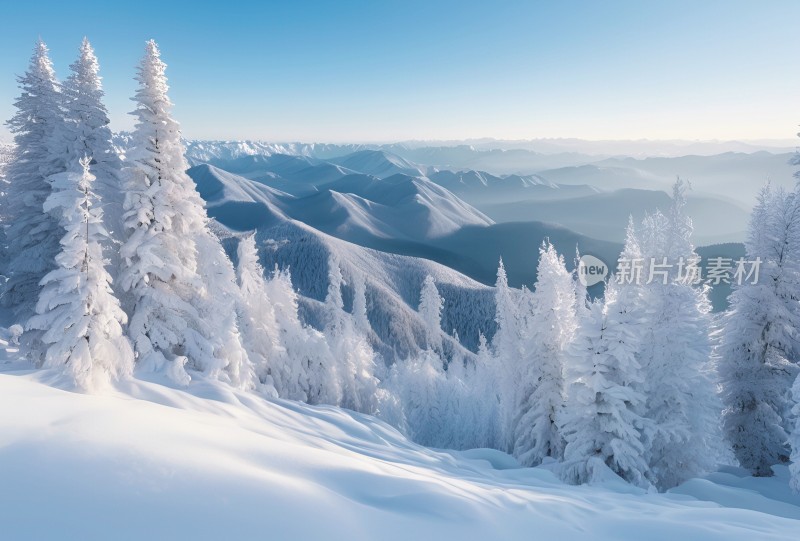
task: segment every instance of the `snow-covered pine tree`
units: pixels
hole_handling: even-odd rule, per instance
[[[36,308],[37,313],[28,320],[27,328],[42,331],[41,340],[46,348],[40,353],[43,367],[64,369],[79,387],[89,389],[132,373],[134,360],[132,348],[122,328],[126,321],[126,317],[111,289],[111,278],[105,267],[101,241],[106,234],[102,221],[102,213],[90,188],[95,177],[89,172],[89,157],[81,161],[82,173],[60,173],[50,177],[54,190],[44,203],[44,210],[60,216],[60,223],[67,233],[60,240],[61,250],[55,259],[57,267],[44,277]]]
[[[514,442],[513,453],[524,465],[537,465],[546,457],[561,458],[563,450],[563,440],[556,423],[564,402],[564,371],[566,349],[577,329],[576,296],[572,274],[566,270],[564,261],[549,241],[545,241],[540,248],[540,253],[535,290],[532,294],[532,311],[525,323],[525,360],[520,367],[522,376],[518,381],[519,390],[514,427]]]
[[[476,409],[479,416],[475,423],[475,429],[476,437],[472,447],[498,448],[501,443],[501,398],[498,387],[498,381],[502,374],[497,358],[493,354],[484,335],[480,332],[477,353],[474,363],[474,369],[468,374],[473,377],[467,379],[467,387],[472,390],[474,396],[472,407]]]
[[[135,99],[137,106],[133,114],[137,119],[125,174],[126,191],[124,220],[126,239],[121,251],[120,287],[129,294],[130,332],[139,362],[146,370],[164,369],[173,381],[187,385],[190,379],[184,365],[243,387],[249,386],[247,360],[235,322],[235,278],[232,266],[208,225],[202,201],[186,171],[187,167],[178,125],[172,118],[165,69],[157,45],[151,39],[148,43],[136,77],[139,84]]]
[[[338,260],[333,254],[329,260],[329,287],[326,299],[326,322],[323,332],[329,343],[336,365],[330,376],[338,380],[341,394],[339,404],[343,407],[357,411],[373,414],[377,411],[377,395],[378,381],[375,376],[376,364],[376,355],[365,336],[357,332],[352,315],[345,312],[342,294],[344,282]]]
[[[438,291],[433,276],[427,275],[423,282],[421,290],[418,311],[425,327],[425,336],[426,348],[431,349],[437,352],[441,353],[442,344],[441,329],[441,313],[444,302]]]
[[[788,194],[780,189],[774,190],[768,185],[762,191],[752,214],[746,248],[747,260],[761,259],[758,282],[754,284],[749,281],[735,287],[730,299],[730,307],[724,316],[719,347],[717,353],[724,406],[723,427],[736,457],[744,468],[759,476],[772,476],[771,466],[788,460],[787,432],[790,428],[785,417],[789,409],[788,390],[798,370],[789,360],[798,343],[799,320],[796,307],[800,285],[798,262],[798,243],[800,239],[800,201],[795,194]]]
[[[643,382],[641,368],[636,359],[639,343],[635,324],[619,301],[614,287],[608,287],[605,302],[595,301],[582,311],[576,336],[569,346],[569,354],[567,399],[561,420],[561,431],[566,443],[560,474],[565,481],[572,483],[585,483],[600,479],[607,468],[632,484],[644,487],[650,486],[650,474],[643,437],[647,421],[643,416],[646,397],[637,389]]]
[[[65,113],[65,120],[51,142],[51,149],[65,157],[67,167],[71,170],[77,167],[79,160],[86,156],[92,157],[92,173],[97,178],[93,184],[94,190],[104,210],[104,220],[111,235],[119,240],[122,228],[122,206],[123,192],[120,177],[122,162],[113,145],[107,110],[103,102],[103,92],[98,62],[93,49],[88,39],[84,36],[79,51],[79,55],[75,62],[70,65],[71,74],[65,79],[61,87],[61,104]]]
[[[280,270],[276,267],[266,285],[267,297],[272,304],[280,337],[280,343],[286,354],[275,357],[269,368],[269,373],[280,397],[307,402],[313,404],[337,404],[341,396],[339,384],[336,378],[336,365],[324,335],[318,331],[303,324],[298,316],[298,296],[292,285],[289,269]]]
[[[14,104],[16,112],[6,125],[14,135],[15,148],[12,161],[6,167],[5,176],[8,183],[2,203],[2,220],[5,225],[9,259],[6,271],[8,278],[3,291],[2,302],[5,307],[11,308],[20,320],[24,321],[34,313],[36,301],[41,290],[40,280],[55,267],[55,257],[59,250],[59,239],[63,233],[56,218],[43,211],[43,204],[52,191],[47,176],[66,171],[63,156],[53,155],[49,147],[52,134],[57,131],[63,120],[57,80],[44,42],[39,39],[25,75],[18,78],[21,93]],[[28,333],[23,343],[35,341],[37,332]]]
[[[204,210],[201,206],[199,210],[206,225],[195,232],[194,238],[198,256],[197,263],[197,270],[200,280],[204,287],[200,295],[195,297],[195,303],[201,316],[213,331],[210,338],[214,348],[215,363],[205,366],[205,371],[213,377],[226,381],[239,388],[252,389],[256,383],[252,363],[248,357],[244,348],[236,314],[236,309],[239,302],[240,291],[236,283],[235,270],[219,239],[212,231]],[[202,202],[195,190],[198,201]]]
[[[722,453],[720,422],[721,409],[715,387],[717,378],[712,365],[712,343],[711,339],[712,317],[707,285],[694,285],[689,269],[697,266],[699,259],[692,243],[692,222],[685,210],[687,185],[679,179],[673,187],[672,205],[666,214],[656,212],[645,219],[640,237],[640,244],[645,266],[643,280],[650,283],[645,285],[640,304],[645,306],[650,316],[643,346],[638,358],[645,374],[647,401],[646,417],[655,423],[655,432],[648,444],[650,465],[659,488],[666,489],[712,470]]]
[[[440,446],[449,442],[453,427],[445,417],[442,403],[447,400],[446,394],[447,378],[441,359],[433,350],[425,349],[416,357],[394,363],[391,368],[387,386],[393,395],[397,396],[402,407],[404,424],[408,434],[414,441],[423,445]]]
[[[517,393],[519,377],[519,364],[524,355],[521,317],[519,307],[519,295],[515,295],[508,283],[507,276],[502,259],[499,263],[495,288],[495,319],[497,326],[491,343],[491,347],[499,372],[497,379],[500,402],[500,427],[498,431],[499,449],[510,452],[513,448],[513,423],[515,416],[515,409],[517,402]]]
[[[238,263],[236,269],[238,284],[241,290],[238,300],[237,310],[239,318],[239,323],[245,348],[259,382],[263,385],[262,391],[268,394],[276,394],[272,373],[276,366],[285,362],[286,351],[282,344],[274,307],[268,295],[268,286],[264,274],[264,270],[259,261],[258,252],[254,233],[239,240],[237,251]]]

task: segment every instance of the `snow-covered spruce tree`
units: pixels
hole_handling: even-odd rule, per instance
[[[318,331],[303,324],[298,316],[298,296],[292,285],[289,269],[281,271],[276,268],[266,284],[267,296],[273,307],[282,350],[277,351],[278,355],[270,362],[269,373],[280,397],[307,402],[313,404],[338,404],[342,393],[336,376],[336,364],[324,335]]]
[[[253,366],[244,348],[236,314],[240,293],[236,283],[235,270],[218,237],[211,231],[204,208],[200,207],[206,227],[196,231],[194,238],[198,253],[197,270],[204,289],[194,300],[200,314],[212,330],[211,340],[214,347],[215,364],[205,366],[206,372],[212,376],[229,382],[239,388],[252,389],[256,383]],[[202,202],[195,191],[198,201]]]
[[[432,348],[426,348],[416,356],[393,365],[384,388],[388,394],[381,400],[384,404],[392,399],[399,400],[403,412],[401,424],[392,423],[402,428],[415,442],[439,448],[466,449],[480,447],[493,447],[498,445],[499,397],[496,386],[498,376],[493,357],[484,338],[481,334],[479,354],[476,359],[465,359],[457,355],[452,358],[445,369],[441,355]]]
[[[44,348],[40,356],[43,367],[64,369],[79,387],[89,389],[132,373],[134,360],[132,347],[122,330],[126,317],[111,289],[111,278],[105,267],[101,241],[106,234],[102,221],[102,213],[90,188],[94,179],[89,170],[89,157],[81,161],[82,173],[60,173],[50,177],[54,190],[44,203],[44,210],[60,216],[60,223],[67,233],[60,239],[61,250],[55,259],[57,267],[43,278],[35,315],[28,320],[27,328],[41,331]]]
[[[445,425],[437,441],[432,444],[437,447],[459,449],[469,449],[479,447],[484,447],[487,434],[487,402],[491,395],[480,394],[481,387],[477,379],[476,365],[469,359],[465,359],[460,356],[454,356],[448,363],[441,384],[438,401],[440,414]]]
[[[572,275],[567,270],[563,259],[549,242],[545,241],[540,248],[540,253],[535,290],[532,294],[532,311],[525,323],[526,357],[521,367],[521,377],[518,381],[519,391],[519,402],[516,407],[513,454],[525,465],[537,465],[546,457],[561,458],[563,450],[563,441],[558,429],[557,420],[564,402],[564,369],[566,349],[577,328],[576,298]]]
[[[74,63],[70,65],[71,74],[66,78],[61,86],[60,101],[65,113],[65,120],[53,137],[50,146],[52,151],[64,156],[67,167],[71,170],[77,167],[79,160],[86,156],[92,157],[92,172],[96,179],[93,185],[99,201],[104,210],[104,219],[107,228],[114,237],[119,237],[122,229],[122,188],[120,177],[122,162],[113,145],[107,109],[103,103],[104,94],[99,73],[99,65],[93,49],[88,39],[84,37],[79,50],[79,55]]]
[[[686,184],[679,179],[673,187],[672,205],[666,214],[656,212],[645,219],[640,237],[640,246],[645,265],[643,281],[647,282],[642,293],[643,304],[650,315],[643,345],[638,358],[645,374],[647,401],[646,417],[655,423],[655,432],[648,444],[649,462],[659,488],[665,489],[712,470],[723,455],[720,422],[721,409],[715,386],[717,377],[712,366],[712,317],[707,285],[695,285],[688,270],[700,261],[692,243],[692,222],[686,213]]]
[[[268,295],[268,286],[264,274],[264,270],[259,261],[255,235],[251,234],[239,240],[237,249],[238,263],[236,269],[237,279],[241,292],[238,298],[237,312],[244,345],[258,380],[263,386],[262,391],[268,394],[276,394],[272,372],[277,365],[285,362],[286,349],[280,343],[280,333],[273,304]]]
[[[441,328],[441,313],[444,302],[437,289],[434,278],[430,275],[427,275],[423,282],[421,290],[418,311],[425,327],[426,339],[426,347],[435,351],[440,352],[442,347]]]
[[[483,448],[494,448],[499,445],[500,399],[497,387],[498,370],[497,363],[489,348],[485,337],[480,333],[478,353],[474,359],[453,358],[447,366],[444,395],[447,399],[441,406],[442,414],[447,423],[444,434],[448,435],[448,444],[458,449]]]
[[[190,381],[185,365],[243,387],[249,386],[247,360],[235,322],[235,278],[232,266],[208,225],[203,203],[186,171],[187,167],[178,125],[170,115],[172,104],[167,95],[166,66],[161,60],[157,45],[151,39],[138,69],[139,86],[134,101],[138,104],[133,114],[137,119],[124,175],[126,189],[124,222],[126,239],[121,251],[120,287],[129,295],[127,306],[130,313],[129,331],[140,365],[149,370],[165,370],[169,377],[179,383],[186,384]]]
[[[8,183],[2,203],[2,220],[6,227],[9,259],[6,271],[8,279],[3,291],[2,304],[11,309],[22,322],[32,315],[41,288],[40,281],[55,266],[55,257],[59,250],[59,239],[63,233],[57,218],[43,211],[43,204],[52,191],[47,176],[66,171],[63,157],[51,153],[49,146],[52,135],[63,121],[57,80],[44,42],[39,39],[25,74],[17,79],[22,92],[14,104],[16,112],[7,124],[14,137],[15,148],[12,161],[6,166],[6,179]],[[37,333],[33,332],[25,336],[24,343],[35,342]]]
[[[772,476],[771,466],[788,461],[787,431],[789,427],[785,417],[789,409],[788,390],[798,370],[789,360],[798,342],[799,319],[796,307],[800,285],[798,262],[798,243],[800,239],[800,202],[796,195],[767,187],[762,190],[752,215],[746,248],[747,260],[761,259],[758,283],[745,282],[735,287],[730,299],[730,307],[724,316],[720,343],[717,353],[724,405],[723,422],[725,433],[740,464],[757,476]]]
[[[447,377],[442,365],[442,359],[432,349],[425,349],[416,357],[396,362],[392,365],[386,386],[394,396],[398,396],[403,412],[403,421],[406,431],[412,440],[423,445],[444,447],[449,442],[453,427],[445,417],[442,403],[451,397],[446,397]]]
[[[352,315],[345,312],[342,294],[343,278],[338,260],[334,255],[329,260],[329,287],[326,299],[326,322],[323,332],[327,339],[336,364],[335,369],[330,375],[338,380],[341,393],[339,404],[343,407],[370,414],[377,412],[377,395],[378,381],[375,376],[376,364],[376,355],[366,337],[356,330]]]
[[[498,387],[498,382],[501,375],[501,369],[497,359],[492,352],[482,332],[479,336],[479,344],[473,370],[468,372],[467,387],[472,390],[474,397],[471,401],[473,409],[477,410],[478,418],[475,422],[476,437],[472,447],[497,448],[501,443],[501,398]]]
[[[577,484],[602,479],[607,468],[629,482],[642,487],[649,487],[651,475],[647,461],[643,432],[648,423],[643,416],[646,397],[637,389],[643,383],[642,372],[636,359],[639,343],[635,325],[619,301],[613,286],[607,289],[605,302],[595,301],[582,311],[576,338],[569,346],[569,359],[567,399],[561,420],[561,430],[566,443],[560,474],[565,481]]]
[[[498,448],[510,452],[513,448],[513,429],[519,377],[519,364],[524,355],[521,317],[519,308],[520,296],[515,294],[509,286],[502,258],[499,263],[495,288],[495,319],[497,326],[495,334],[492,339],[491,348],[500,372],[497,377],[498,392],[500,396],[500,426],[498,432]]]

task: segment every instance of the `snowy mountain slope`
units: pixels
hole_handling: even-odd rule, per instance
[[[630,215],[638,222],[648,213],[669,207],[670,197],[663,191],[626,188],[610,192],[596,193],[579,197],[556,199],[533,199],[497,204],[486,204],[477,206],[498,222],[527,220],[532,218],[543,221],[558,223],[579,233],[614,242],[624,242],[625,230]],[[743,240],[750,215],[740,204],[726,199],[698,194],[689,194],[687,204],[687,211],[693,220],[695,231],[695,242],[703,244]]]
[[[417,311],[422,283],[427,275],[433,276],[445,301],[442,313],[442,328],[448,331],[456,330],[464,346],[476,351],[479,331],[490,337],[495,332],[493,290],[444,265],[423,257],[412,257],[370,249],[332,237],[298,221],[291,220],[268,227],[260,227],[257,231],[257,240],[265,269],[290,267],[294,285],[302,296],[301,301],[305,320],[319,329],[322,325],[320,303],[325,297],[328,281],[328,260],[334,253],[342,266],[346,284],[344,288],[346,309],[351,310],[354,278],[359,277],[366,283],[368,316],[378,341],[375,345],[389,363],[418,352],[425,344],[424,324]],[[455,352],[466,354],[457,344],[448,340],[448,354]]]
[[[189,170],[189,174],[196,182],[202,197],[208,201],[210,214],[219,218],[219,207],[224,204],[263,202],[268,208],[265,217],[279,209],[284,216],[298,219],[321,230],[349,240],[364,240],[372,238],[423,241],[450,233],[465,225],[491,225],[493,221],[446,190],[424,178],[396,175],[383,179],[360,174],[352,174],[331,182],[321,183],[312,194],[304,196],[287,194],[258,181],[252,181],[203,163]],[[244,219],[243,213],[237,219]]]
[[[346,279],[345,294],[348,311],[352,301],[352,279],[363,276],[367,289],[369,319],[375,332],[373,344],[389,362],[417,352],[424,346],[424,326],[416,311],[421,286],[426,274],[434,276],[446,302],[443,314],[443,328],[457,331],[468,348],[476,349],[479,330],[490,336],[494,333],[494,301],[491,289],[435,261],[448,261],[458,257],[443,250],[409,240],[402,240],[404,233],[395,231],[399,238],[372,237],[377,227],[390,227],[372,215],[361,215],[348,205],[359,200],[356,196],[327,192],[304,198],[297,198],[208,165],[191,168],[190,173],[207,205],[208,214],[228,229],[240,232],[256,230],[263,265],[267,269],[290,267],[294,286],[299,289],[305,321],[319,328],[323,326],[321,305],[327,290],[329,257],[334,253],[340,261]],[[323,231],[328,229],[350,240],[360,240],[394,249],[375,251],[337,238]],[[449,353],[457,352],[468,355],[467,351],[445,337]],[[235,256],[236,234],[227,233],[233,237],[226,243],[229,254]],[[307,211],[318,229],[297,219]],[[412,253],[422,257],[404,257],[391,251]],[[364,205],[373,211],[376,204]],[[358,239],[359,229],[365,238]],[[375,182],[386,182],[361,176]],[[336,207],[324,207],[323,202]]]
[[[414,237],[423,238],[432,238],[447,234],[467,225],[487,226],[493,224],[491,220],[447,190],[423,177],[411,177],[404,174],[396,174],[379,180],[366,175],[351,175],[324,186],[326,190],[343,194],[351,194],[393,210],[396,219],[420,230]]]
[[[516,468],[513,458],[495,451],[442,452],[418,446],[376,419],[331,407],[315,407],[284,401],[270,401],[198,378],[185,391],[139,380],[124,383],[117,389],[89,396],[44,385],[55,380],[46,372],[10,371],[0,373],[0,518],[4,539],[158,540],[163,539],[256,539],[441,540],[530,539],[533,531],[541,539],[580,540],[674,539],[738,541],[795,539],[800,525],[800,500],[787,493],[784,469],[773,479],[742,478],[735,470],[688,482],[667,494],[643,494],[619,481],[580,487],[564,485],[546,468]]]
[[[385,252],[429,259],[443,264],[485,284],[493,284],[498,261],[501,256],[507,259],[510,284],[517,287],[534,283],[539,244],[545,238],[549,238],[569,260],[579,244],[583,252],[594,254],[606,261],[615,261],[622,247],[615,243],[599,241],[567,230],[557,225],[531,221],[526,224],[496,224],[449,192],[424,178],[415,178],[398,175],[382,180],[362,175],[352,175],[325,185],[323,192],[303,198],[292,197],[207,165],[201,165],[190,170],[190,175],[199,183],[201,195],[205,194],[208,175],[224,184],[231,184],[228,199],[223,202],[215,199],[208,202],[209,214],[228,227],[243,230],[272,225],[287,218],[298,220],[321,232],[370,248]],[[244,217],[250,212],[238,203],[240,186],[249,186],[247,194],[257,193],[268,208],[263,210],[252,209],[253,220]],[[249,203],[254,199],[249,195],[241,201]]]
[[[201,196],[206,202],[206,208],[209,216],[235,230],[249,230],[265,224],[288,219],[277,203],[281,197],[290,197],[289,195],[259,183],[253,182],[206,164],[190,169],[190,175],[194,181]]]
[[[399,156],[383,150],[363,150],[338,158],[331,158],[329,161],[351,170],[381,178],[386,178],[398,174],[413,176],[424,176],[427,170]]]
[[[514,201],[531,198],[542,199],[574,197],[599,192],[594,186],[558,185],[536,175],[509,175],[501,177],[482,171],[469,170],[465,171],[433,170],[426,173],[422,168],[382,151],[362,151],[329,161],[300,155],[273,154],[269,155],[247,155],[232,159],[210,159],[208,163],[224,170],[267,185],[294,195],[301,196],[312,194],[328,183],[337,181],[348,175],[359,173],[383,179],[398,174],[429,179],[473,205]]]
[[[301,156],[281,154],[274,154],[269,156],[258,155],[246,156],[229,160],[212,159],[211,164],[224,170],[268,185],[298,196],[308,195],[316,192],[319,186],[356,172],[322,160]]]

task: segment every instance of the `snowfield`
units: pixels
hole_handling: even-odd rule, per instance
[[[281,400],[269,401],[204,379],[198,373],[188,390],[179,390],[154,381],[133,380],[91,396],[62,389],[61,378],[48,371],[33,371],[23,363],[0,364],[0,519],[3,539],[99,539],[337,539],[360,540],[452,539],[667,540],[796,540],[800,531],[800,497],[790,494],[785,468],[769,479],[752,479],[733,469],[688,482],[667,494],[645,493],[611,477],[603,486],[568,486],[545,467],[520,469],[509,455],[489,450],[458,452],[435,451],[412,443],[391,427],[373,418],[332,407],[315,407]]]

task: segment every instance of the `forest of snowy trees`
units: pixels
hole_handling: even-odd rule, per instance
[[[526,467],[549,463],[569,483],[591,482],[613,472],[634,485],[663,491],[725,463],[738,463],[756,476],[770,476],[773,464],[791,464],[793,489],[800,489],[800,193],[765,187],[752,216],[746,248],[748,260],[760,260],[760,278],[735,285],[726,314],[712,316],[707,285],[694,283],[676,268],[655,268],[658,261],[698,262],[686,207],[686,183],[676,182],[670,207],[629,225],[621,261],[643,261],[642,274],[659,274],[659,281],[607,279],[604,297],[594,300],[547,239],[540,244],[537,282],[533,289],[511,289],[501,260],[495,286],[496,330],[491,338],[480,334],[477,355],[465,357],[445,344],[452,339],[442,328],[442,298],[432,275],[421,284],[418,311],[425,326],[425,348],[416,356],[390,362],[373,349],[364,276],[345,274],[335,255],[330,255],[323,324],[316,330],[301,319],[289,269],[264,268],[256,234],[238,234],[234,258],[229,257],[214,231],[188,170],[179,128],[172,116],[165,69],[156,42],[148,42],[136,74],[135,127],[125,152],[114,147],[95,53],[85,39],[65,81],[58,81],[43,41],[36,45],[8,126],[14,135],[13,159],[5,167],[2,201],[3,305],[21,327],[20,346],[37,367],[61,370],[80,390],[92,391],[137,373],[161,374],[171,385],[188,385],[193,378],[213,378],[268,397],[339,406],[380,417],[424,445],[446,448],[489,447],[511,453]],[[346,282],[355,294],[347,312],[342,292]]]

